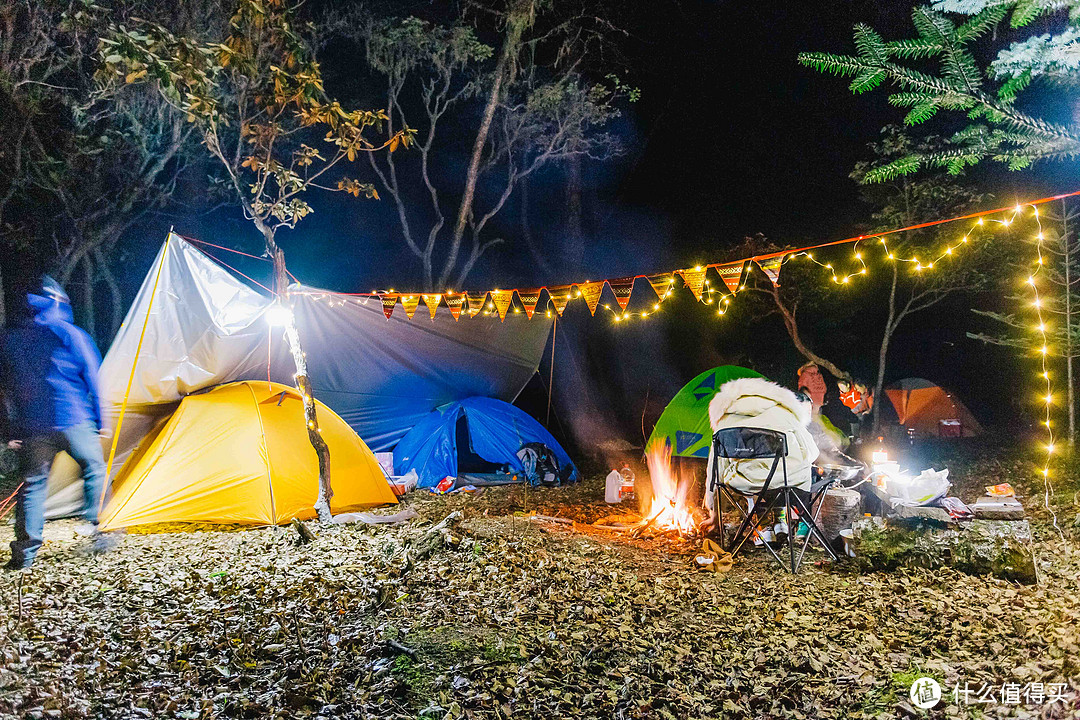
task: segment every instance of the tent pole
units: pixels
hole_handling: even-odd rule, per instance
[[[98,502],[98,515],[103,511],[104,501],[109,489],[112,477],[112,469],[115,458],[119,438],[139,357],[145,336],[163,266],[173,232],[171,227],[160,256],[161,257],[148,303],[146,316],[144,320],[132,365],[113,436],[106,468],[106,476],[103,484]]]
[[[553,387],[553,376],[555,360],[555,345],[558,321],[558,315],[556,315],[552,332],[552,342],[551,355],[549,365],[548,399],[546,416],[545,421],[545,426],[549,425],[550,421],[551,407]]]

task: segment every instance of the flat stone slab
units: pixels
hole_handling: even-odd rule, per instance
[[[1028,522],[978,519],[945,527],[921,523],[915,524],[900,518],[885,520],[876,518],[860,518],[853,524],[855,558],[865,569],[888,570],[900,567],[918,567],[933,568],[949,566],[973,575],[990,575],[1024,583],[1038,582],[1032,547],[1031,529]]]
[[[992,520],[1024,520],[1024,510],[1022,504],[1013,497],[998,497],[986,495],[980,498],[971,507],[977,518]]]
[[[911,507],[901,505],[891,510],[895,517],[905,519],[930,520],[943,525],[956,522],[951,517],[947,511],[940,507],[924,506],[917,506]]]

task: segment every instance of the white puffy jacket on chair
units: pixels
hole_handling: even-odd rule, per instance
[[[725,383],[711,402],[709,408],[711,426],[714,433],[720,429],[736,427],[761,428],[784,432],[787,438],[788,452],[786,457],[788,485],[809,491],[812,481],[812,465],[818,456],[818,449],[807,427],[811,418],[811,403],[800,402],[794,392],[761,378],[741,378]],[[720,481],[740,492],[749,494],[758,492],[766,482],[773,458],[733,460],[719,458]],[[711,493],[714,456],[710,448],[704,505],[710,509],[714,500]],[[781,487],[783,482],[782,464],[778,466],[769,488]]]

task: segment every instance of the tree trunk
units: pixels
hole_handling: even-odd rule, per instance
[[[580,155],[575,154],[568,159],[567,190],[568,218],[567,236],[571,246],[567,255],[570,262],[570,267],[579,272],[584,271],[584,232],[582,190],[582,160]]]
[[[6,327],[6,315],[5,292],[2,271],[2,264],[0,264],[0,328]]]
[[[94,301],[94,289],[93,266],[89,255],[83,257],[82,265],[84,272],[84,329],[97,343],[100,340],[96,334],[95,308]]]
[[[874,391],[872,432],[876,435],[880,429],[881,406],[884,401],[883,390],[886,368],[887,353],[891,337],[895,329],[896,305],[896,291],[898,280],[898,269],[896,263],[892,263],[892,279],[889,298],[888,315],[879,352],[879,360],[877,377]]]
[[[330,455],[328,446],[321,435],[312,388],[308,374],[307,362],[295,324],[291,316],[285,327],[284,334],[296,368],[295,383],[303,401],[306,426],[309,441],[316,453],[319,465],[318,494],[314,507],[321,523],[331,523],[330,501],[333,496],[330,475]],[[276,244],[273,229],[262,227],[264,238],[274,266],[274,291],[278,294],[279,302],[288,303],[288,281],[283,252]]]
[[[466,175],[466,180],[453,232],[450,251],[439,278],[439,285],[444,287],[457,264],[465,229],[472,212],[473,204],[483,152],[493,123],[494,115],[502,95],[504,86],[509,81],[513,63],[521,44],[522,35],[532,15],[532,0],[517,0],[507,18],[506,38],[494,72],[493,82],[478,128]]]
[[[105,283],[109,291],[111,305],[110,312],[110,318],[107,336],[111,342],[122,323],[124,310],[122,293],[114,275],[108,265],[100,248],[94,248],[93,256],[97,264],[102,279]]]
[[[781,297],[779,286],[770,283],[770,292],[776,305],[780,312],[789,335],[798,352],[808,360],[824,368],[837,379],[852,380],[850,374],[842,370],[832,362],[818,355],[805,345],[800,336],[794,311],[788,308]]]

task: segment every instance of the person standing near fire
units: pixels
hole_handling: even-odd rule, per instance
[[[102,416],[97,382],[101,358],[93,339],[74,323],[69,300],[59,284],[47,275],[24,295],[20,318],[0,338],[0,392],[3,396],[0,418],[7,426],[5,436],[21,449],[22,482],[17,497],[14,541],[8,569],[30,568],[42,543],[48,475],[55,455],[64,450],[81,466],[84,479],[83,525],[76,529],[82,534],[96,534],[99,508],[103,501],[106,470],[100,439]]]

